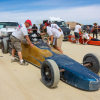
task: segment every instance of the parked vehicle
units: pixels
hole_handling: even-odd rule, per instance
[[[10,35],[11,35],[13,31],[15,31],[17,27],[19,24],[17,22],[7,21],[2,21],[4,22],[0,21],[0,45],[1,43],[1,39],[4,41],[8,40]],[[1,44],[0,46],[1,48]]]
[[[100,46],[100,40],[98,39],[96,39],[90,36],[91,40],[86,44],[93,45],[95,45]],[[76,40],[74,35],[70,36],[68,36],[69,40],[69,42],[77,43],[76,42]],[[83,44],[82,36],[80,35],[79,43]],[[88,41],[86,40],[85,38],[84,42]]]
[[[83,30],[81,31],[86,30],[87,26],[89,26],[90,30],[94,29],[93,28],[93,25],[83,25],[81,28]]]
[[[37,39],[34,40],[34,35],[32,34],[29,35],[31,42],[36,46],[32,47],[27,43],[27,42],[23,40],[21,45],[22,47],[22,51],[23,59],[28,62],[35,65],[40,68],[41,68],[41,73],[42,81],[45,85],[46,86],[50,88],[52,87],[56,87],[59,82],[60,79],[68,84],[77,88],[90,91],[99,90],[100,86],[100,77],[97,75],[100,71],[100,57],[96,54],[94,54],[90,53],[85,55],[83,59],[83,63],[81,64],[69,57],[68,56],[61,53],[55,49],[50,47],[47,43],[48,42],[44,41],[37,36]],[[2,41],[2,52],[4,53],[8,53],[6,52],[13,53],[11,52],[12,50],[11,41],[9,40],[5,43],[6,42]],[[5,48],[8,48],[8,51],[5,50]],[[16,57],[18,56],[16,51]]]
[[[37,26],[39,30],[41,24],[44,23],[44,24],[48,21],[52,22],[50,23],[55,23],[56,24],[62,29],[64,36],[64,40],[68,40],[68,35],[70,35],[70,30],[67,26],[65,22],[62,18],[56,17],[48,17],[50,18],[46,18],[39,21],[36,21],[36,26]],[[38,29],[38,33],[40,33],[40,32]]]

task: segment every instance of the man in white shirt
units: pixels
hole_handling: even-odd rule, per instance
[[[61,32],[63,32],[59,26],[57,24],[53,23],[52,25],[51,23],[51,28],[53,28],[57,29]]]
[[[31,25],[32,25],[31,21],[30,20],[26,20],[24,24],[20,24],[17,28],[16,31],[14,31],[10,37],[12,45],[12,57],[11,61],[13,62],[17,61],[15,59],[15,51],[19,52],[18,53],[18,55],[20,59],[20,65],[24,65],[22,57],[22,53],[21,52],[22,50],[21,45],[21,41],[24,37],[24,35],[31,47],[35,46],[31,43],[31,42],[28,36],[28,32],[27,28]]]
[[[51,41],[50,45],[53,45],[55,49],[56,49],[62,53],[64,52],[61,50],[61,48],[63,37],[63,33],[58,30],[54,28],[51,28],[50,25],[46,27],[44,24],[41,24],[40,27],[42,29],[47,29],[47,32],[46,32],[49,36],[50,39],[51,37]]]
[[[50,26],[52,28],[54,28],[60,31],[61,32],[62,32],[61,28],[56,24],[54,22],[51,24],[51,21],[50,23],[49,21],[44,24],[47,26],[51,25]]]
[[[77,24],[79,23],[76,23],[75,30],[74,29],[74,34],[76,39],[76,43],[80,44],[79,43],[79,39],[80,37],[79,32],[81,32],[81,26]]]
[[[88,32],[85,32],[82,36],[83,44],[87,45],[87,43],[91,40],[90,35]],[[88,40],[84,43],[84,39]]]

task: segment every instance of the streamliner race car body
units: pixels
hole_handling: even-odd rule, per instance
[[[34,41],[34,37],[33,39],[31,34],[30,38],[31,42],[36,46],[32,47],[26,42],[24,40],[22,43],[22,51],[23,59],[26,61],[30,62],[30,63],[35,65],[41,68],[41,74],[43,83],[48,87],[56,87],[59,82],[60,79],[67,83],[68,84],[80,89],[91,91],[98,90],[100,87],[100,77],[95,73],[99,73],[100,67],[100,63],[99,56],[95,54],[91,54],[91,53],[84,56],[83,63],[83,65],[74,60],[66,55],[63,54],[53,48],[50,47],[46,42],[41,39],[38,39]],[[8,40],[8,52],[12,53],[11,52],[12,49],[10,40]],[[4,52],[5,47],[5,43],[3,39],[2,41],[2,52]]]
[[[93,45],[95,45],[100,46],[100,40],[98,39],[96,39],[90,36],[91,40],[86,44]],[[72,35],[68,36],[69,43],[70,42],[76,43],[75,36],[74,35],[70,36]],[[80,35],[79,43],[83,44],[82,35]],[[85,43],[87,40],[84,40]]]

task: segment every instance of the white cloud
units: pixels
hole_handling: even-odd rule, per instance
[[[92,23],[97,22],[100,26],[100,12],[99,14],[100,10],[99,12],[100,8],[100,5],[91,5],[93,6],[80,7],[66,8],[62,8],[49,10],[35,11],[31,11],[27,12],[21,11],[5,12],[0,12],[0,20],[3,21],[17,21],[21,23],[25,21],[27,19],[31,19],[33,23],[37,22],[35,21],[38,20],[54,16],[60,17],[64,19],[66,21],[72,21],[79,22],[83,24],[94,24]]]

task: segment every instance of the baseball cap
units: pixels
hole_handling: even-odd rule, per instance
[[[45,24],[41,24],[40,27],[41,30],[44,25],[45,27]]]
[[[52,23],[49,21],[44,24],[47,26],[51,24]]]
[[[29,20],[24,21],[30,24],[32,27],[32,23],[31,20],[27,19]]]

